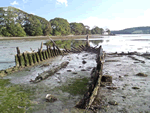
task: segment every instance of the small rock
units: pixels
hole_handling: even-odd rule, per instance
[[[79,66],[80,69],[82,66]]]
[[[107,87],[107,89],[111,89],[112,90],[117,89],[117,87]]]
[[[109,101],[108,103],[111,105],[117,105],[119,104],[115,101]]]
[[[143,73],[139,73],[137,74],[135,75],[137,76],[146,77],[149,76]]]
[[[125,90],[125,88],[122,88],[122,90]]]
[[[123,76],[130,76],[126,74],[126,75]]]
[[[126,98],[126,96],[122,96],[122,98]]]
[[[132,87],[132,89],[141,89],[137,87],[136,87]]]
[[[141,63],[145,63],[145,61],[141,61]]]
[[[81,57],[89,56],[88,55],[88,54],[86,54]]]
[[[73,70],[67,70],[67,72],[71,72]]]
[[[87,71],[85,69],[81,69],[81,71]]]
[[[112,76],[107,75],[103,75],[101,81],[104,82],[112,82]]]
[[[83,64],[87,63],[84,59],[82,62]]]
[[[93,68],[91,67],[87,67],[88,70],[91,70]]]
[[[55,73],[59,75],[61,74],[59,73]]]
[[[122,78],[120,75],[119,78]]]
[[[77,74],[77,72],[73,72],[72,74]]]
[[[138,62],[133,62],[136,63],[140,63]]]
[[[49,102],[53,102],[57,100],[58,99],[50,94],[47,94],[46,97],[46,101]]]

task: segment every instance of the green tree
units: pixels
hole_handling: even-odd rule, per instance
[[[34,17],[30,16],[32,17],[29,17],[28,23],[27,23],[24,25],[25,31],[27,34],[27,35],[32,36],[38,36],[43,35],[43,32],[41,26],[42,26],[40,22],[37,18],[33,16]]]
[[[16,37],[16,32],[12,33],[11,29],[13,28],[11,27],[17,25],[18,22],[19,24],[18,23],[19,26],[17,27],[21,27],[20,26],[24,29],[25,29],[27,35],[35,36],[40,35],[47,35],[51,34],[52,30],[51,25],[47,20],[41,17],[35,15],[29,14],[19,9],[12,7],[0,7],[0,30],[1,34],[5,34],[6,36],[6,34],[10,36],[14,36],[15,35]],[[4,33],[2,33],[2,29],[4,28]],[[11,33],[9,33],[10,31]],[[24,33],[23,34],[24,36]]]
[[[85,27],[86,31],[86,34],[91,34],[91,32],[90,27],[86,25]]]
[[[12,36],[16,37],[21,36],[19,37],[26,36],[26,33],[25,32],[19,23],[15,24],[14,22],[11,23],[6,25],[6,27],[3,27],[2,32],[3,35],[6,36]]]
[[[104,29],[103,31],[103,29],[98,27],[99,26],[95,26],[91,31],[92,34],[103,34]]]
[[[70,33],[70,26],[67,20],[62,18],[55,18],[51,20],[50,21],[53,33],[51,34],[55,35],[59,35],[57,34],[62,35],[69,35]],[[59,33],[58,34],[58,32],[59,32]]]
[[[70,25],[71,33],[75,35],[85,35],[86,33],[86,28],[83,23],[79,23],[73,22],[74,23],[70,23]]]
[[[70,25],[71,33],[75,35],[81,35],[82,33],[82,25],[78,23],[74,22],[72,23],[70,23]]]
[[[52,30],[50,22],[49,22],[44,18],[36,16],[36,18],[40,21],[42,30],[44,36],[49,35],[52,33]]]
[[[110,31],[107,27],[105,31],[109,34],[112,32]]]

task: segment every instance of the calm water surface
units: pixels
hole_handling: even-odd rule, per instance
[[[91,46],[102,45],[104,51],[109,52],[126,52],[130,51],[131,52],[135,51],[143,53],[146,52],[150,52],[150,35],[146,35],[136,34],[134,35],[122,35],[110,36],[106,36],[102,37],[97,35],[98,36],[91,36],[95,38],[90,39],[91,43],[90,41]],[[33,41],[17,40],[3,40],[5,41],[0,41],[0,70],[9,68],[10,67],[15,66],[15,60],[14,56],[17,52],[16,51],[16,47],[19,47],[21,52],[21,53],[27,51],[31,51],[30,47],[31,48],[37,51],[40,46],[41,42],[45,42],[48,40],[37,40]],[[85,40],[84,38],[83,40]],[[44,47],[45,49],[45,46]]]

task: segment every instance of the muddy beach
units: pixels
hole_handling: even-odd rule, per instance
[[[40,64],[12,74],[3,78],[4,79],[10,79],[10,83],[6,83],[6,86],[21,87],[22,89],[16,90],[17,93],[23,92],[27,92],[28,97],[30,105],[25,107],[24,103],[22,106],[17,106],[16,110],[20,109],[24,109],[25,111],[39,113],[43,112],[48,113],[65,112],[63,113],[77,112],[75,113],[81,112],[85,112],[85,109],[78,109],[74,107],[78,101],[82,98],[84,93],[87,89],[87,85],[91,74],[92,68],[96,66],[95,57],[96,59],[96,54],[93,54],[85,52],[80,52],[82,53],[77,53],[69,54],[63,57],[61,56],[45,61]],[[119,50],[120,44],[111,43],[111,41],[115,42],[112,38],[108,37],[106,38],[95,39],[97,40],[92,39],[90,43],[91,46],[102,45],[104,50],[107,54],[106,53],[105,61],[103,67],[103,75],[108,75],[112,76],[112,84],[101,85],[98,96],[95,100],[95,109],[86,111],[86,112],[100,112],[113,113],[118,112],[123,113],[142,112],[146,112],[146,113],[150,111],[150,104],[148,100],[150,99],[150,93],[149,95],[150,89],[150,77],[149,79],[150,71],[149,72],[150,63],[148,57],[144,57],[136,55],[121,55],[109,54],[115,52],[122,52]],[[61,64],[64,61],[68,61],[69,63],[67,67],[59,71],[52,76],[47,79],[36,84],[29,83],[30,79],[34,79],[39,74],[52,68],[54,68]],[[140,54],[145,53],[150,49],[144,43],[143,45],[147,47],[140,47],[143,49],[138,49],[136,43],[134,46],[129,44],[123,51],[125,52],[135,47],[133,50],[137,50]],[[47,94],[51,94],[57,98],[57,101],[50,103],[45,101],[45,97]],[[143,73],[147,75],[147,77],[135,76],[139,73]],[[121,38],[118,42],[125,40]],[[3,97],[1,94],[1,101]],[[13,96],[17,94],[15,93],[14,95],[12,91]],[[83,43],[82,41],[77,43]],[[10,98],[9,94],[7,98]],[[130,39],[125,39],[128,41]],[[60,42],[56,43],[59,44]]]
[[[149,102],[150,96],[150,75],[149,77],[150,72],[149,69],[150,65],[150,61],[142,57],[137,56],[135,55],[136,58],[145,61],[145,63],[137,62],[135,61],[137,60],[132,59],[130,55],[129,56],[125,55],[119,56],[121,55],[106,55],[105,61],[103,69],[103,75],[108,75],[112,76],[113,79],[112,84],[102,84],[97,97],[95,101],[95,105],[93,104],[97,110],[98,113],[116,113],[114,112],[123,113],[149,113],[150,109],[150,100]],[[135,74],[141,73],[141,72],[148,75],[147,77],[143,76],[138,76]]]

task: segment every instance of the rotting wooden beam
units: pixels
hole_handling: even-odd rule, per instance
[[[23,53],[24,58],[25,62],[25,66],[29,66],[29,64],[30,66],[29,61],[27,53]]]
[[[96,61],[97,63],[96,68],[95,66],[91,72],[91,78],[90,82],[91,81],[89,85],[88,91],[84,94],[83,98],[77,103],[75,107],[83,109],[87,109],[91,108],[92,103],[93,103],[95,98],[98,93],[98,92],[100,85],[102,76],[103,64],[103,53],[101,45],[99,48],[98,48]]]
[[[49,37],[49,38],[51,41],[55,46],[61,54],[63,57],[63,54],[59,48],[53,40]]]
[[[50,76],[51,76],[57,72],[61,69],[66,67],[66,66],[70,63],[66,61],[64,62],[63,62],[58,66],[54,68],[49,71],[46,71],[38,75],[35,79],[36,80],[32,80],[31,78],[30,82],[35,83],[37,83],[48,78]]]

